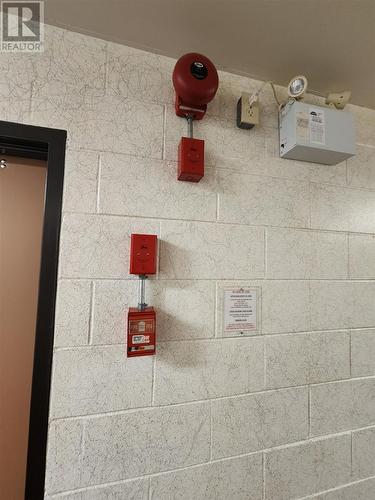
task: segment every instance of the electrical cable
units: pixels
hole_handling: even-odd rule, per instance
[[[273,82],[271,81],[265,81],[259,88],[256,92],[251,95],[249,99],[249,105],[251,106],[257,99],[265,86],[268,84],[271,86],[274,98],[279,108],[280,109],[282,105],[279,100],[277,96],[275,87]]]

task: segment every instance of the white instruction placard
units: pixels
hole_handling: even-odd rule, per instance
[[[310,108],[309,113],[310,142],[316,143],[318,144],[325,145],[325,114],[323,109],[315,108]]]
[[[255,288],[244,287],[242,288],[224,288],[223,329],[224,334],[237,333],[244,334],[252,332],[258,328],[257,321],[257,308],[258,290]]]
[[[296,113],[296,129],[297,137],[304,140],[309,140],[309,114],[304,111],[300,111]]]

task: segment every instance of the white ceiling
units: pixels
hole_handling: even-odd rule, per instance
[[[309,81],[309,89],[323,95],[331,91],[352,90],[351,102],[360,105],[375,108],[375,0],[46,0],[46,22],[55,25],[108,40],[174,57],[193,51],[201,52],[211,58],[218,68],[264,80],[272,79],[277,84],[286,85],[291,77],[297,74],[305,74]]]

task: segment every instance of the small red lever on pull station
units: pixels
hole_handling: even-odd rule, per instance
[[[145,302],[145,282],[147,275],[156,273],[157,251],[157,235],[131,234],[131,240],[130,263],[130,274],[139,274],[139,295],[138,306],[129,308],[128,312],[127,327],[127,357],[151,355],[155,354],[156,340],[156,314],[154,308],[149,306]]]

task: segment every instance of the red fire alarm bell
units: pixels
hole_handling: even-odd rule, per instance
[[[194,53],[189,53],[181,57],[177,62],[174,69],[172,78],[174,87],[176,92],[175,105],[176,114],[187,119],[189,128],[189,137],[183,137],[179,145],[178,162],[178,180],[197,182],[204,176],[204,141],[193,138],[193,120],[201,120],[206,112],[207,105],[215,96],[219,84],[218,75],[216,69],[212,62],[206,57],[200,54]]]
[[[156,314],[154,308],[148,306],[145,302],[145,282],[147,275],[156,273],[157,251],[157,236],[145,234],[131,234],[131,240],[130,263],[130,274],[139,274],[139,296],[138,307],[133,307],[129,308],[127,322],[127,357],[151,355],[155,354],[156,340]]]
[[[217,91],[219,82],[217,72],[213,63],[206,57],[197,53],[189,53],[179,58],[174,68],[172,79],[176,94],[175,107],[177,115],[183,117],[189,115],[198,120],[202,119],[207,109],[207,104],[213,100]]]

